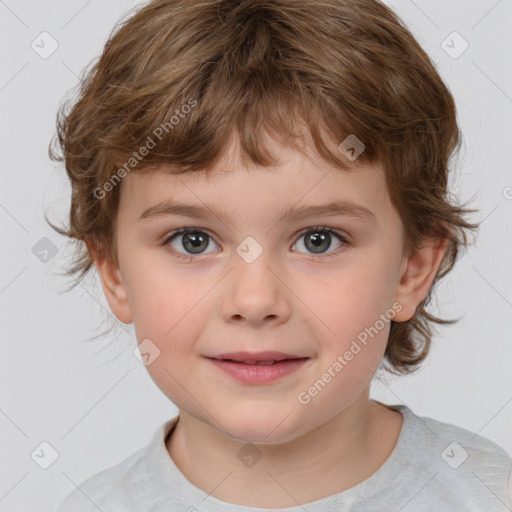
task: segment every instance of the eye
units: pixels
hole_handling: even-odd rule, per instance
[[[302,232],[296,244],[304,245],[306,249],[314,254],[324,254],[326,250],[332,246],[333,236],[342,244],[337,248],[342,248],[348,245],[347,240],[339,233],[331,228],[323,227],[314,227]],[[334,251],[328,254],[328,256],[336,254],[339,251]],[[301,242],[303,238],[305,242]]]
[[[165,240],[164,245],[171,245],[173,252],[177,252],[180,255],[187,256],[203,254],[205,250],[211,245],[210,242],[214,242],[208,233],[198,228],[182,228],[171,235]],[[182,254],[180,248],[184,248],[186,252]]]
[[[205,254],[219,250],[218,246],[207,232],[199,228],[187,227],[174,232],[163,242],[163,246],[169,246],[171,251],[179,257],[187,258],[191,260],[193,256]],[[326,254],[325,258],[337,254],[340,250],[335,250],[328,253],[325,252],[332,247],[333,235],[338,244],[337,249],[342,249],[350,244],[345,237],[335,230],[325,227],[313,227],[301,232],[298,240],[292,248],[293,251],[296,245],[303,245],[310,254],[315,254],[319,255]],[[207,250],[213,243],[218,249]],[[301,242],[303,238],[306,242]]]

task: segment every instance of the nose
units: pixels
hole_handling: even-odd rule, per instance
[[[264,255],[265,251],[254,261],[250,264],[238,255],[234,255],[234,267],[229,273],[222,293],[221,314],[226,322],[245,322],[253,326],[258,326],[264,324],[278,325],[287,321],[290,316],[291,310],[289,299],[291,294],[287,287],[283,273],[276,264],[271,263]]]

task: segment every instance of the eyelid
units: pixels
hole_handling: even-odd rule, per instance
[[[296,236],[300,237],[309,232],[314,231],[324,231],[335,234],[336,235],[342,238],[348,242],[349,240],[349,235],[342,231],[331,227],[325,226],[311,226],[313,227],[306,228],[300,231]]]
[[[182,227],[172,231],[170,234],[164,237],[164,243],[168,243],[170,239],[179,233],[181,234],[189,232],[203,232],[207,234],[219,245],[215,237],[208,229],[194,226],[188,226],[186,227]],[[294,238],[299,237],[311,231],[318,230],[332,232],[338,235],[343,238],[348,242],[350,240],[350,236],[343,231],[327,226],[323,226],[319,225],[317,226],[313,226],[303,229],[296,234]]]

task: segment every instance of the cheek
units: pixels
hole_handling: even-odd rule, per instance
[[[192,292],[188,282],[181,287],[175,280],[175,287],[165,286],[161,279],[154,281],[146,278],[140,286],[135,304],[133,318],[137,341],[148,339],[156,346],[157,357],[146,368],[152,379],[162,392],[176,404],[182,407],[190,402],[190,388],[187,392],[187,383],[195,368],[196,360],[194,353],[204,327],[207,316],[205,309],[206,301],[200,301],[206,292],[192,286]]]
[[[326,339],[335,338],[345,339],[355,337],[366,328],[370,328],[392,306],[394,295],[393,281],[386,276],[386,271],[382,262],[371,261],[367,259],[347,266],[340,270],[329,272],[329,279],[321,279],[313,274],[301,285],[299,295],[309,310],[317,319],[315,323],[321,327]]]
[[[135,327],[139,340],[146,337],[160,339],[165,343],[166,338],[172,337],[174,331],[184,325],[190,326],[191,319],[205,294],[205,280],[188,272],[182,272],[179,267],[170,265],[162,252],[155,255],[154,251],[141,251],[126,264],[126,272],[129,283],[129,298]]]
[[[167,351],[172,347],[172,351],[178,351],[182,347],[190,345],[200,331],[206,316],[202,310],[201,298],[205,292],[201,293],[169,286],[164,289],[158,289],[145,282],[133,303],[133,320],[138,340],[145,338],[154,339],[163,351]]]
[[[175,269],[171,272],[165,265],[154,264],[139,268],[132,274],[131,303],[134,326],[138,342],[149,338],[160,350],[159,363],[171,372],[182,372],[191,355],[208,319],[208,308],[212,307],[209,301],[208,290],[212,287],[211,280],[205,279]]]
[[[320,280],[322,287],[314,286],[315,279],[308,280],[309,285],[301,290],[302,296],[307,297],[306,303],[313,313],[307,314],[318,328],[316,335],[322,355],[322,371],[331,371],[324,377],[333,381],[332,388],[345,392],[355,392],[365,388],[383,359],[391,324],[396,311],[392,308],[394,295],[393,282],[381,253],[373,255],[370,251],[364,255],[337,272],[330,272],[329,279]]]

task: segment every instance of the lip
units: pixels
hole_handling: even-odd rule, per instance
[[[229,360],[241,362],[257,362],[273,360],[278,361],[289,359],[299,359],[304,357],[297,355],[284,353],[276,351],[264,351],[260,352],[236,352],[220,354],[208,357],[217,360]]]
[[[311,358],[271,351],[266,352],[252,353],[242,352],[222,354],[206,358],[216,367],[233,378],[243,383],[250,384],[264,384],[271,383],[293,373],[301,368]],[[244,360],[254,363],[258,362],[271,361],[276,361],[270,365],[247,364]]]

